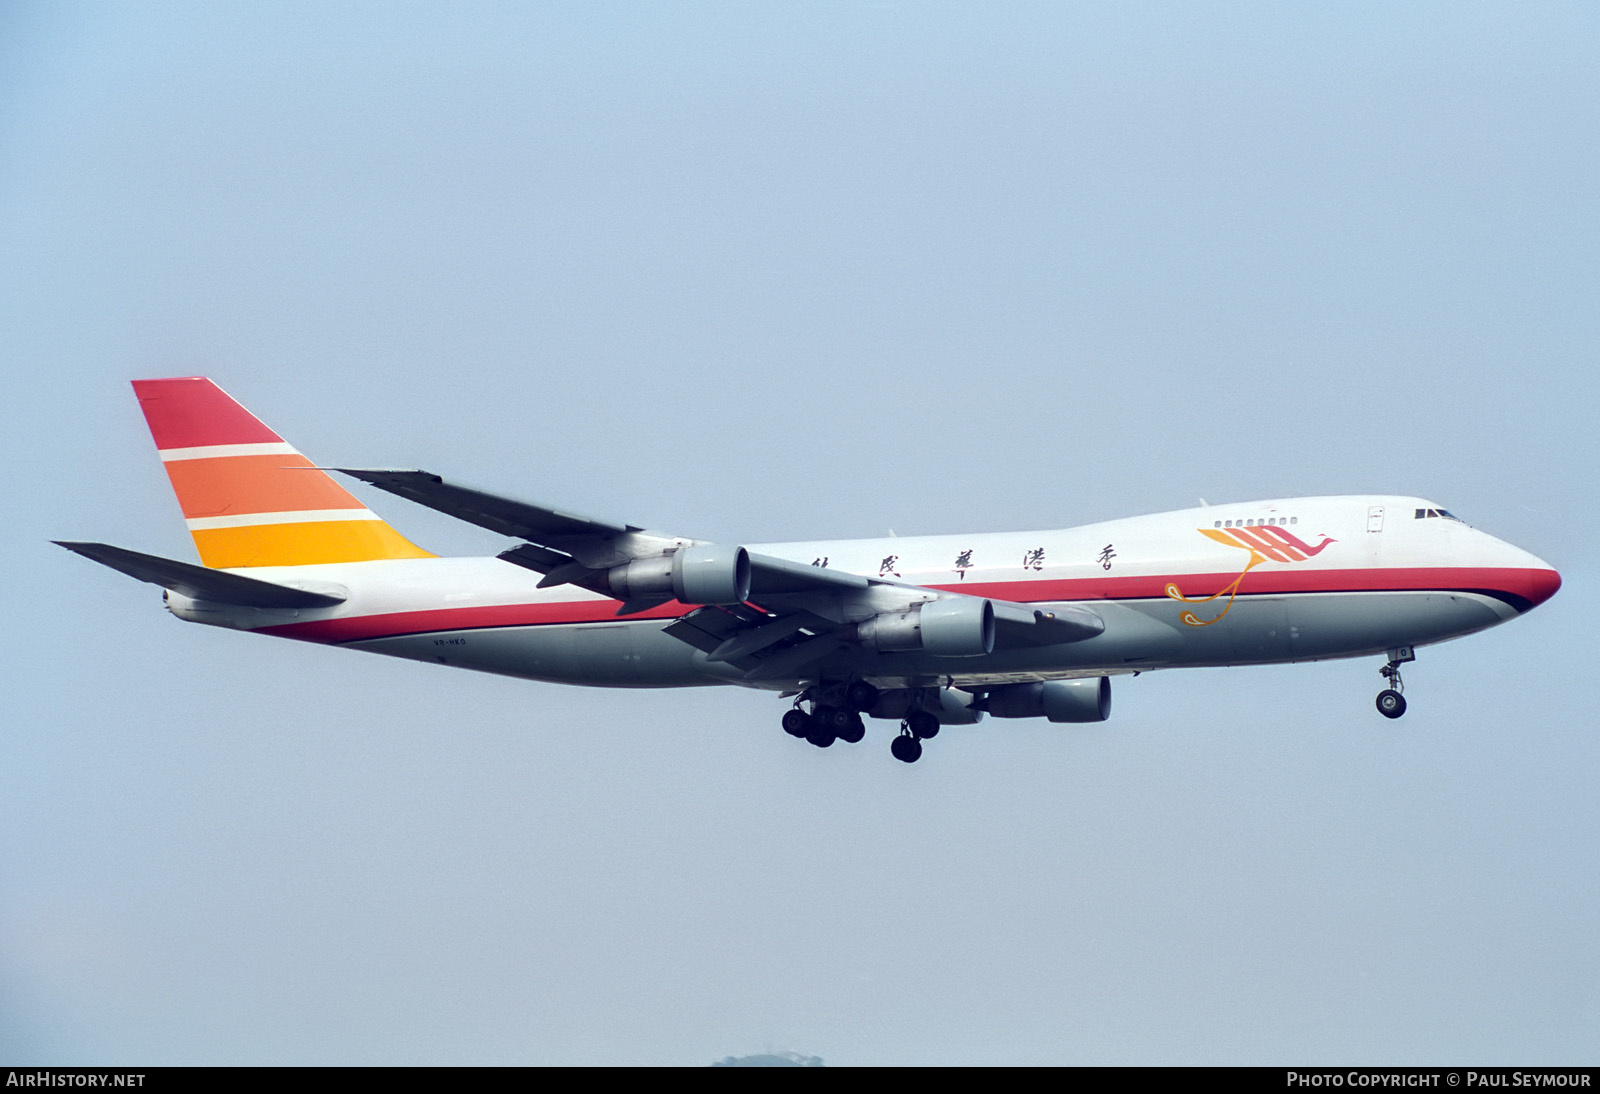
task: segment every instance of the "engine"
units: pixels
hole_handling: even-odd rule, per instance
[[[1102,676],[1011,685],[990,689],[983,701],[983,708],[998,718],[1016,718],[1043,717],[1054,723],[1081,723],[1106,721],[1109,716],[1111,701],[1109,678]]]
[[[748,600],[751,581],[751,568],[746,548],[707,545],[681,549],[668,556],[633,561],[611,568],[607,574],[607,585],[612,595],[624,600],[654,597],[672,597],[685,604],[734,604]]]
[[[960,657],[980,656],[993,652],[995,637],[994,607],[988,600],[971,597],[957,597],[928,602],[902,612],[880,614],[857,626],[857,637],[866,648],[882,651],[921,650],[937,656]]]
[[[982,720],[984,713],[975,702],[972,694],[958,689],[947,687],[909,689],[887,689],[880,692],[875,702],[865,713],[872,718],[905,719],[912,711],[923,710],[934,715],[942,725],[976,724]]]

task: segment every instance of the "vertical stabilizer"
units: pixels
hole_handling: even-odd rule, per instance
[[[432,557],[399,534],[207,378],[191,377],[133,381],[133,386],[204,566],[215,568],[303,565],[383,559]]]

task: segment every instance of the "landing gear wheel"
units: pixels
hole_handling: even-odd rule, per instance
[[[930,712],[918,710],[910,713],[906,721],[907,727],[914,738],[923,739],[932,739],[938,735],[940,728],[940,724],[937,718]]]
[[[1406,710],[1406,701],[1401,693],[1392,689],[1386,689],[1377,696],[1376,703],[1378,711],[1386,717],[1392,719],[1396,719],[1402,716]]]
[[[859,714],[854,714],[851,719],[849,727],[845,730],[838,733],[838,739],[849,744],[859,743],[865,737],[865,723]]]
[[[810,731],[812,722],[812,717],[798,707],[785,712],[782,718],[782,725],[785,732],[796,737],[806,737]]]
[[[845,691],[845,698],[847,706],[853,711],[867,711],[879,700],[879,689],[868,682],[859,680],[851,683]]]
[[[818,719],[805,739],[810,743],[820,748],[826,748],[831,746],[837,738],[836,734]]]
[[[905,763],[914,763],[921,757],[923,750],[921,742],[915,737],[908,735],[899,735],[891,742],[891,754],[898,760]]]

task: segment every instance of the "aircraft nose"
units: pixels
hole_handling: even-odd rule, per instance
[[[1486,582],[1485,591],[1490,591],[1522,614],[1550,599],[1562,586],[1561,576],[1551,564],[1521,548],[1493,537],[1485,537],[1484,552],[1480,557],[1487,568],[1482,575]]]
[[[1500,568],[1492,580],[1505,599],[1522,614],[1550,599],[1562,585],[1560,574],[1553,566],[1528,552],[1505,543]]]
[[[1562,585],[1560,574],[1552,567],[1541,561],[1538,568],[1531,570],[1525,579],[1522,595],[1529,603],[1522,610],[1527,611],[1551,598]]]

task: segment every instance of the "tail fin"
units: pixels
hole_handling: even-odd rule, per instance
[[[214,568],[285,566],[384,559],[433,557],[400,535],[215,384],[201,377],[133,381],[133,386],[204,566]]]

